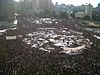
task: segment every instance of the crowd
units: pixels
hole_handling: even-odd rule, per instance
[[[39,50],[42,50],[50,52],[51,51],[58,47],[59,49],[63,49],[65,51],[61,51],[60,53],[64,52],[68,54],[73,54],[71,53],[75,54],[79,52],[81,52],[81,50],[88,48],[90,48],[90,45],[92,45],[92,43],[89,39],[85,38],[82,34],[84,33],[80,32],[77,32],[67,28],[62,29],[52,28],[38,28],[37,31],[32,33],[26,34],[26,36],[23,40],[25,43],[29,45],[33,48],[39,48]]]
[[[83,31],[85,30],[80,30],[81,28],[73,21],[69,19],[70,20],[59,20],[57,19],[53,22],[49,24],[47,23],[41,22],[42,24],[34,22],[33,24],[34,18],[30,17],[21,17],[19,18],[18,19],[18,26],[16,31],[16,35],[20,34],[24,36],[23,37],[19,39],[19,38],[15,40],[9,40],[5,41],[7,49],[8,49],[8,54],[5,59],[6,60],[2,63],[2,67],[4,67],[0,73],[2,74],[0,75],[99,75],[100,73],[100,57],[98,53],[96,53],[96,51],[95,47],[90,47],[84,50],[84,52],[80,54],[74,55],[69,55],[64,53],[60,53],[58,52],[62,49],[60,48],[56,48],[52,51],[48,52],[48,51],[41,50],[37,47],[34,47],[34,48],[30,45],[25,43],[26,34],[27,35],[29,35],[29,33],[37,32],[39,31],[38,28],[57,28],[56,32],[61,30],[58,29],[62,29],[66,28],[70,29],[72,33],[70,35],[75,31],[77,32],[80,31],[82,32],[84,37],[82,38],[86,38],[91,40],[94,44],[94,39],[92,37],[90,33]],[[53,34],[52,30],[51,30],[47,32],[52,32],[52,34]],[[35,42],[33,41],[32,45]],[[50,19],[49,22],[51,21]],[[43,30],[42,32],[44,33]],[[58,33],[60,34],[59,31]],[[39,36],[38,33],[37,35]],[[43,39],[42,37],[41,40]],[[68,32],[67,30],[66,32]],[[24,42],[23,40],[24,38]],[[32,36],[33,38],[33,35]],[[36,41],[37,42],[37,39]]]

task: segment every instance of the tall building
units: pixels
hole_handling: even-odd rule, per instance
[[[8,5],[8,12],[9,14],[8,19],[10,20],[14,20],[15,8],[15,4],[14,0],[9,0]]]
[[[38,13],[45,10],[50,10],[51,11],[53,7],[53,4],[51,0],[20,0],[20,4],[21,10],[24,14],[27,13],[25,14],[30,14],[34,12],[37,12]]]
[[[70,14],[72,11],[73,13],[73,11],[75,7],[76,6],[71,5],[67,5],[63,4],[59,5],[56,1],[55,7],[55,11],[58,15],[59,14],[62,12],[67,12],[65,13]]]
[[[100,3],[98,3],[98,8],[100,8]]]
[[[9,15],[8,10],[8,0],[0,0],[0,19],[7,19],[8,17],[8,13]]]
[[[100,3],[98,3],[98,7],[96,8],[98,12],[99,10],[100,12]]]
[[[86,4],[85,11],[85,15],[90,16],[90,19],[92,19],[92,17],[93,5],[89,4],[87,6]]]
[[[0,0],[0,20],[9,20],[7,19],[11,20],[15,17],[13,17],[14,15],[14,1],[12,0]]]
[[[39,2],[41,1],[37,0],[32,0],[32,6],[33,10],[35,10],[39,9]]]
[[[32,5],[33,11],[40,11],[47,10],[51,10],[53,6],[53,4],[51,0],[32,0]]]

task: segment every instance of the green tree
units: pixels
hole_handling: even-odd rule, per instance
[[[98,10],[96,11],[95,9],[92,14],[92,19],[96,21],[100,21],[100,11]]]
[[[82,18],[85,20],[90,20],[90,16],[87,15]]]
[[[73,18],[75,18],[75,13],[71,13],[70,16]]]
[[[63,18],[68,18],[68,14],[65,12],[61,12],[60,14],[60,18],[65,19]]]

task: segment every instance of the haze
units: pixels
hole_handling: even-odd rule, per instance
[[[97,7],[98,3],[100,3],[100,0],[53,0],[51,1],[55,4],[57,2],[60,4],[65,3],[66,5],[69,4],[69,5],[72,4],[76,6],[82,5],[83,4],[90,3],[95,7]],[[18,2],[19,1],[21,0],[14,0]]]

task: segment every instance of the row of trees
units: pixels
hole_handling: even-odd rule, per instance
[[[94,10],[93,12],[92,19],[96,21],[100,21],[100,10]]]
[[[61,12],[58,14],[54,11],[44,10],[46,11],[39,12],[41,13],[36,13],[35,16],[40,17],[45,17],[56,18],[60,18],[65,19],[63,18],[68,18],[68,14],[65,12]]]

